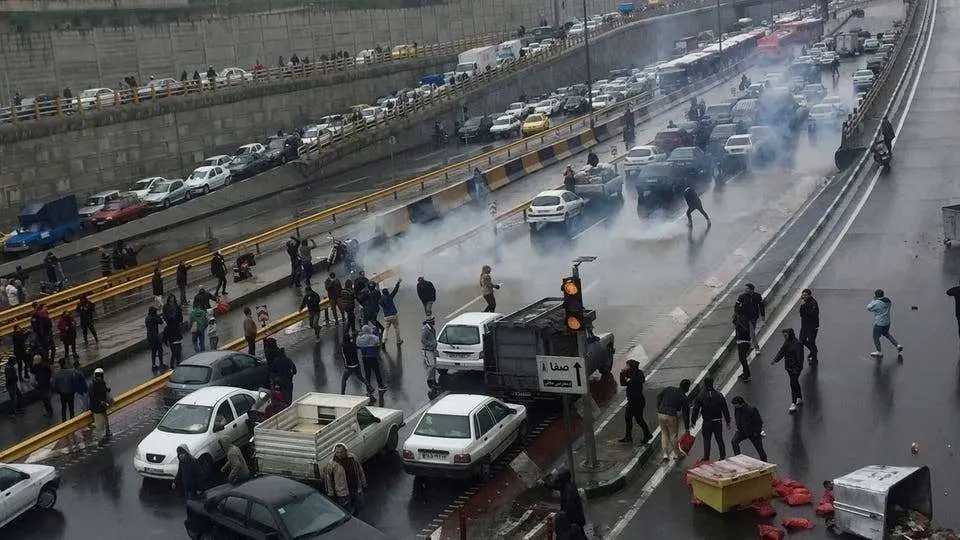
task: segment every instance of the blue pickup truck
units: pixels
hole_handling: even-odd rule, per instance
[[[13,253],[38,251],[49,248],[60,242],[68,242],[77,236],[81,229],[77,200],[73,194],[43,202],[37,202],[27,203],[22,209],[18,217],[19,227],[12,236],[8,238],[4,244],[4,251]]]

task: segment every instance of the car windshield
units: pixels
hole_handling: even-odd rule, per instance
[[[634,148],[628,152],[627,156],[633,158],[640,158],[649,157],[651,154],[651,150],[647,148]]]
[[[832,114],[834,111],[834,105],[830,104],[818,104],[811,109],[810,114]]]
[[[711,105],[706,108],[705,112],[707,116],[713,116],[725,114],[729,114],[730,110],[730,105],[724,105],[720,104],[718,105]]]
[[[746,146],[750,145],[751,141],[749,136],[743,135],[738,136],[733,136],[728,139],[727,144],[729,146]]]
[[[231,161],[228,167],[233,168],[237,168],[255,160],[256,156],[253,154],[244,154]]]
[[[544,116],[537,114],[533,114],[535,115],[531,115],[527,118],[527,122],[531,123],[538,122],[542,122],[546,119],[545,118]]]
[[[495,122],[496,125],[508,125],[512,123],[513,119],[510,117],[499,117]]]
[[[431,437],[462,439],[469,439],[471,435],[469,417],[465,415],[459,415],[439,414],[427,412],[423,417],[417,426],[414,434]]]
[[[104,210],[118,210],[122,208],[123,207],[120,201],[111,201],[104,206]]]
[[[154,180],[150,179],[144,179],[136,182],[133,187],[133,190],[144,190],[149,189]]]
[[[478,116],[469,119],[464,123],[464,127],[472,127],[470,128],[476,127],[480,125],[483,119],[483,117]]]
[[[671,160],[692,160],[695,156],[695,149],[692,147],[676,148],[671,154],[669,158]]]
[[[246,145],[248,146],[243,146],[238,149],[236,153],[237,156],[252,153],[254,152],[255,148],[253,145]]]
[[[316,537],[333,529],[350,519],[349,515],[345,513],[336,505],[316,491],[312,491],[304,497],[300,497],[277,508],[277,513],[291,538],[298,539]]]
[[[157,184],[150,189],[149,193],[165,193],[169,190],[172,183],[168,182],[163,182]]]
[[[304,134],[304,138],[311,139],[317,138],[319,134],[319,128],[312,128],[307,130]]]
[[[194,385],[205,384],[210,381],[211,373],[211,369],[206,366],[182,365],[175,369],[169,381],[177,384]]]
[[[713,130],[711,134],[711,138],[717,139],[718,138],[726,138],[733,135],[735,132],[736,126],[733,124],[722,124],[716,126]]]
[[[163,417],[157,427],[159,431],[170,433],[193,434],[205,433],[209,425],[213,408],[208,406],[190,405],[177,403]]]
[[[86,200],[85,205],[88,206],[94,206],[103,205],[105,201],[105,197],[93,196],[95,197],[90,197]]]
[[[552,107],[553,105],[552,101],[548,100],[542,100],[544,101],[540,101],[537,105],[537,107]]]
[[[206,178],[208,170],[206,169],[199,169],[194,171],[193,171],[187,180],[202,180]]]
[[[581,102],[581,98],[579,97],[570,97],[565,100],[565,106],[580,106]]]
[[[560,199],[558,196],[550,195],[544,195],[542,196],[538,196],[533,199],[531,203],[531,207],[550,206],[556,206],[560,204]]]
[[[854,73],[854,78],[873,78],[873,72],[869,70],[859,70]]]
[[[478,327],[465,325],[446,325],[437,340],[440,343],[451,345],[475,345],[480,344],[480,335]]]

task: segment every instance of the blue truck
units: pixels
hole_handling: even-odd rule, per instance
[[[13,253],[38,251],[49,248],[60,242],[70,241],[77,236],[81,229],[77,200],[74,194],[42,202],[32,202],[25,205],[18,216],[19,226],[14,235],[7,239],[4,245],[4,251]]]

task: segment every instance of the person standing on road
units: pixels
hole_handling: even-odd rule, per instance
[[[330,272],[324,283],[326,293],[329,306],[324,309],[325,324],[329,324],[330,320],[328,312],[332,311],[335,324],[339,325],[340,321],[340,310],[337,302],[343,287],[340,281],[334,272]]]
[[[368,395],[372,395],[374,390],[370,384],[364,377],[361,371],[361,366],[358,355],[358,350],[349,333],[344,332],[341,344],[344,361],[344,371],[341,380],[341,395],[345,395],[346,384],[351,376],[355,376],[366,388]]]
[[[286,354],[284,349],[279,347],[274,338],[265,338],[263,344],[264,353],[267,361],[269,375],[274,384],[278,384],[283,392],[285,403],[292,403],[293,379],[297,373],[297,369],[294,363]]]
[[[87,380],[81,371],[81,367],[79,361],[74,361],[73,366],[74,385],[73,386],[75,395],[79,401],[78,406],[78,411],[82,413],[89,408],[89,388]]]
[[[428,394],[434,394],[438,391],[440,384],[437,368],[437,335],[435,327],[435,320],[432,316],[426,318],[423,322],[420,333],[420,338],[423,355],[423,359],[424,365],[427,371],[426,376],[426,383],[429,389]]]
[[[76,347],[77,333],[77,327],[72,315],[69,311],[64,311],[58,320],[57,327],[64,349],[64,360],[69,360],[72,354],[72,359],[78,359],[79,357]]]
[[[416,289],[418,297],[423,305],[424,313],[426,317],[431,317],[433,305],[436,300],[436,289],[433,283],[422,276],[419,276]]]
[[[206,348],[205,334],[208,321],[207,310],[200,306],[195,305],[191,311],[189,321],[193,347],[195,353],[204,352]]]
[[[15,307],[20,304],[19,296],[19,292],[16,279],[11,279],[5,287],[4,292],[6,296],[9,307]]]
[[[89,299],[86,294],[82,294],[78,302],[77,311],[80,327],[82,332],[85,348],[89,345],[88,337],[92,336],[96,344],[99,345],[99,341],[94,322],[95,318],[95,305]]]
[[[757,338],[757,328],[762,324],[765,319],[765,304],[762,295],[756,291],[756,286],[752,283],[745,284],[745,291],[738,296],[735,306],[735,310],[740,310],[748,321],[750,333],[750,340],[754,350],[759,354],[759,346]]]
[[[51,401],[51,391],[53,372],[50,364],[39,354],[33,355],[33,362],[31,370],[38,396],[43,405],[45,412],[44,417],[50,417],[53,415],[53,411]]]
[[[214,296],[207,291],[201,286],[194,298],[192,306],[194,308],[199,308],[205,311],[212,307],[211,302],[214,300]]]
[[[819,317],[819,306],[810,289],[804,289],[801,293],[801,299],[799,310],[801,325],[799,338],[802,345],[806,347],[809,351],[808,360],[811,366],[818,362],[818,349],[816,342],[820,322]]]
[[[496,299],[493,291],[499,289],[500,285],[494,282],[491,273],[491,267],[488,265],[483,265],[481,271],[479,283],[482,298],[486,301],[486,306],[482,312],[494,313],[496,309]]]
[[[895,136],[895,131],[893,125],[885,114],[881,122],[881,133],[884,143],[892,157],[892,146]]]
[[[209,309],[207,312],[207,318],[206,337],[210,350],[218,350],[219,338],[218,327],[216,319],[216,313],[214,309]]]
[[[385,323],[382,332],[382,346],[385,348],[387,342],[386,331],[392,327],[394,331],[398,346],[402,345],[403,341],[400,336],[398,316],[398,309],[396,305],[395,298],[400,286],[402,279],[398,279],[392,291],[385,288],[382,290],[379,299],[379,305],[383,312]]]
[[[381,294],[378,288],[378,284],[372,280],[368,280],[366,290],[358,290],[357,294],[362,308],[362,324],[370,324],[377,328],[378,333],[382,335],[384,328],[378,319],[380,311],[380,304],[379,302]]]
[[[361,301],[361,295],[367,290],[368,286],[370,280],[366,276],[364,271],[360,270],[356,279],[354,280],[353,285],[356,298],[357,302]]]
[[[160,261],[158,260],[154,267],[151,279],[151,286],[153,295],[158,307],[162,307],[164,299],[164,284],[161,270]]]
[[[573,482],[572,475],[566,467],[560,469],[554,474],[548,475],[544,482],[544,486],[548,489],[559,492],[560,496],[560,506],[561,510],[566,516],[570,522],[582,528],[586,526],[586,520],[584,511],[578,488]]]
[[[252,313],[249,307],[244,307],[243,311],[244,315],[242,330],[247,347],[247,353],[252,356],[255,355],[257,331],[257,326],[252,317]]]
[[[316,339],[320,339],[320,333],[321,329],[319,321],[322,308],[320,296],[314,291],[308,281],[305,289],[305,293],[301,301],[300,310],[308,309],[308,325],[314,331]]]
[[[874,298],[867,306],[867,310],[874,314],[874,322],[872,335],[875,349],[870,355],[876,358],[883,358],[881,346],[880,337],[886,337],[896,348],[898,353],[903,351],[903,346],[899,344],[890,332],[891,320],[890,313],[892,306],[892,301],[887,297],[882,289],[876,289]]]
[[[620,385],[626,388],[627,404],[624,411],[625,427],[625,436],[618,442],[625,443],[632,443],[632,428],[634,421],[639,425],[642,431],[644,445],[654,437],[644,418],[645,400],[644,390],[645,380],[645,375],[639,366],[639,362],[631,359],[626,361],[626,367],[619,373]]]
[[[199,499],[203,488],[203,482],[204,472],[198,460],[189,452],[189,448],[185,444],[181,444],[177,448],[176,452],[179,464],[176,476],[172,484],[173,489],[180,489],[187,499]]]
[[[802,403],[802,392],[799,380],[799,377],[803,369],[803,346],[797,338],[793,328],[787,328],[782,331],[784,340],[776,356],[770,364],[773,365],[783,360],[785,369],[788,375],[791,394],[791,404],[789,408],[789,412],[794,412]]]
[[[357,330],[356,325],[356,301],[354,293],[353,284],[352,280],[348,279],[344,283],[343,289],[341,291],[337,300],[337,305],[346,318],[346,327],[345,331],[356,334]]]
[[[110,394],[111,390],[105,380],[103,368],[97,368],[94,372],[94,377],[93,382],[90,388],[90,408],[94,421],[94,431],[93,435],[100,445],[104,444],[108,438],[112,435],[107,414],[107,410],[112,401]]]
[[[360,510],[363,504],[363,489],[368,485],[361,462],[353,454],[348,452],[346,447],[342,442],[334,445],[334,453],[330,463],[324,468],[324,486],[327,495],[332,498],[342,507],[354,517],[358,516]]]
[[[170,368],[176,368],[182,361],[182,348],[183,330],[182,315],[178,312],[178,317],[164,317],[165,323],[164,334],[163,336],[170,350]],[[173,296],[171,294],[168,298],[168,305]],[[173,301],[175,305],[175,299]]]
[[[18,385],[18,381],[20,377],[17,371],[16,359],[10,357],[4,365],[4,369],[5,387],[9,398],[10,416],[15,417],[17,412],[21,406],[21,397]]]
[[[690,426],[690,409],[687,394],[692,382],[688,379],[682,379],[678,387],[670,386],[663,389],[658,395],[657,400],[658,422],[661,432],[662,461],[666,461],[674,457],[681,458],[677,444],[679,435],[679,426],[682,419],[685,432],[689,432]]]
[[[723,438],[723,423],[730,429],[730,418],[728,405],[725,397],[715,389],[713,377],[706,377],[703,381],[703,388],[695,400],[692,407],[691,422],[695,423],[697,418],[702,414],[703,419],[702,432],[704,454],[702,460],[709,461],[711,452],[711,437],[716,440],[721,461],[726,458],[726,450]]]
[[[362,326],[359,334],[356,339],[356,345],[359,351],[364,370],[365,378],[372,383],[371,373],[376,378],[378,390],[383,391],[387,389],[383,384],[379,361],[380,338],[374,332],[372,324],[366,324]]]
[[[211,260],[211,275],[217,279],[217,283],[213,292],[213,296],[227,295],[226,285],[227,281],[226,277],[227,273],[227,267],[223,255],[218,251],[214,253],[214,254]]]
[[[61,422],[65,422],[75,416],[75,407],[76,373],[70,364],[65,361],[61,361],[57,370],[52,379],[52,385],[59,397],[61,408]],[[69,418],[67,414],[69,411]]]
[[[186,291],[187,289],[187,278],[188,266],[182,261],[177,265],[176,276],[176,282],[180,297],[180,304],[186,307],[187,303]]]
[[[737,396],[730,400],[734,407],[734,414],[736,431],[732,438],[731,443],[734,455],[741,455],[740,443],[748,439],[753,445],[762,461],[767,461],[767,455],[763,446],[763,421],[757,408],[747,403],[743,397]]]
[[[101,246],[98,248],[99,256],[99,265],[102,277],[109,277],[112,273],[112,262],[110,254],[107,251],[105,246]]]
[[[300,262],[299,253],[300,239],[292,235],[285,244],[285,248],[289,258],[291,268],[290,273],[291,285],[298,288],[300,287]]]
[[[693,227],[692,216],[693,212],[696,211],[700,213],[705,219],[709,228],[712,224],[711,219],[705,211],[701,200],[695,189],[689,185],[683,192],[683,196],[687,206],[686,215],[688,227]]]
[[[313,274],[312,249],[317,247],[316,242],[312,239],[305,239],[301,241],[298,250],[298,255],[301,268],[301,273],[304,283],[309,286],[310,284],[310,280]]]
[[[752,346],[750,330],[750,324],[741,309],[735,308],[732,323],[733,321],[738,357],[743,372],[737,377],[743,382],[750,382],[751,378],[751,373],[748,358]]]
[[[19,374],[19,380],[24,381],[25,377],[30,377],[31,357],[28,351],[28,344],[29,332],[24,330],[18,325],[15,324],[11,335],[13,358],[17,363]]]
[[[153,370],[161,369],[165,367],[163,363],[163,350],[161,334],[161,327],[164,323],[163,318],[159,315],[155,306],[149,306],[147,315],[144,320],[144,324],[146,329],[146,336],[151,356],[151,364]]]
[[[43,262],[44,269],[46,280],[50,283],[54,285],[62,281],[63,274],[59,259],[51,252],[47,252]]]
[[[34,302],[33,306],[34,310],[31,319],[31,326],[37,346],[47,359],[52,361],[56,356],[55,346],[53,332],[53,324],[45,305],[39,302]]]

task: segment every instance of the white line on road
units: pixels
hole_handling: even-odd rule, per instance
[[[818,260],[811,272],[807,273],[788,302],[783,303],[784,308],[780,309],[772,324],[767,325],[759,339],[761,347],[775,335],[783,321],[792,311],[790,307],[798,303],[801,290],[808,287],[820,273],[837,248],[864,207],[882,172],[878,170],[871,180],[865,192],[843,225],[839,234],[835,235],[833,242]],[[609,540],[617,539],[642,506],[665,479],[669,471],[674,467],[674,463],[668,462],[659,467],[643,487],[639,497],[616,523],[607,536]],[[921,59],[901,116],[895,131],[900,132],[910,111],[924,68],[936,21],[937,0],[934,0],[932,17]],[[737,377],[731,377],[723,387],[722,392],[728,396],[738,381]],[[699,425],[690,430],[695,435],[699,432]],[[897,138],[891,145],[896,146]],[[750,362],[756,357],[751,355]],[[706,370],[699,375],[705,375]]]

